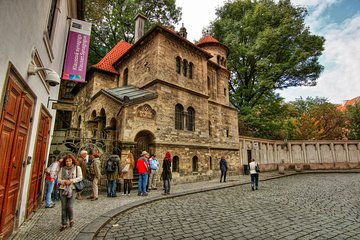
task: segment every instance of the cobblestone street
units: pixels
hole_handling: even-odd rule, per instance
[[[305,239],[360,239],[360,183],[358,174],[305,174],[261,182],[259,191],[250,191],[249,186],[245,185],[162,200],[136,208],[117,216],[100,230],[95,239]]]

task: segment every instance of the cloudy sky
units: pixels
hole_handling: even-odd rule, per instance
[[[311,32],[325,37],[325,49],[321,58],[320,62],[325,68],[317,82],[317,86],[313,87],[302,87],[290,88],[280,92],[287,102],[300,97],[317,96],[326,98],[331,102],[336,103],[340,103],[344,100],[350,99],[360,95],[360,0],[292,0],[294,5],[302,5],[307,7],[310,15],[306,19],[306,23],[310,28]],[[188,30],[188,40],[199,40],[203,27],[207,26],[215,17],[215,9],[223,4],[225,0],[176,0],[176,4],[182,8],[183,13],[182,22]]]

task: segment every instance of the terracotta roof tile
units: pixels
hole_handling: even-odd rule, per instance
[[[196,45],[200,45],[206,43],[219,43],[219,41],[213,37],[209,35],[207,35],[203,37]]]
[[[338,110],[342,111],[342,112],[346,110],[346,107],[352,105],[350,106],[354,106],[357,102],[360,102],[360,96],[359,96],[357,97],[356,97],[352,99],[344,101],[344,103],[343,104],[339,104],[337,107]]]
[[[123,41],[118,42],[106,55],[105,57],[100,60],[97,64],[93,65],[93,67],[106,71],[113,73],[118,74],[118,73],[114,67],[113,64],[129,50],[132,46],[132,44],[128,43],[127,42],[122,40]]]

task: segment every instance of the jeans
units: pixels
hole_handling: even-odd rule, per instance
[[[72,221],[73,219],[73,207],[75,192],[75,188],[74,190],[71,198],[68,198],[62,194],[64,190],[62,188],[60,191],[61,206],[62,212],[61,217],[62,221],[62,225],[67,225],[68,223],[68,221]]]
[[[46,187],[47,189],[45,203],[46,201],[46,207],[48,207],[52,205],[53,205],[52,199],[51,196],[52,198],[52,193],[55,185],[55,181],[46,180]]]
[[[109,197],[115,197],[116,195],[116,180],[108,180],[107,193]]]
[[[147,173],[139,174],[139,181],[138,185],[139,183],[138,189],[139,193],[146,193],[146,189],[148,177],[148,173],[146,172]]]
[[[224,180],[225,183],[226,181],[226,172],[228,171],[224,170],[221,170],[221,173],[220,182],[222,182],[222,177]]]
[[[257,173],[255,174],[251,174],[251,187],[254,188],[254,183],[257,190],[258,187],[259,175],[258,173]]]
[[[168,193],[166,194],[170,193],[170,179],[164,179],[164,185],[165,193]]]

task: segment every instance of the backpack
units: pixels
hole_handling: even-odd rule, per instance
[[[116,161],[113,160],[115,159],[109,158],[106,163],[105,169],[107,173],[114,173],[116,171],[116,167],[117,167]]]

